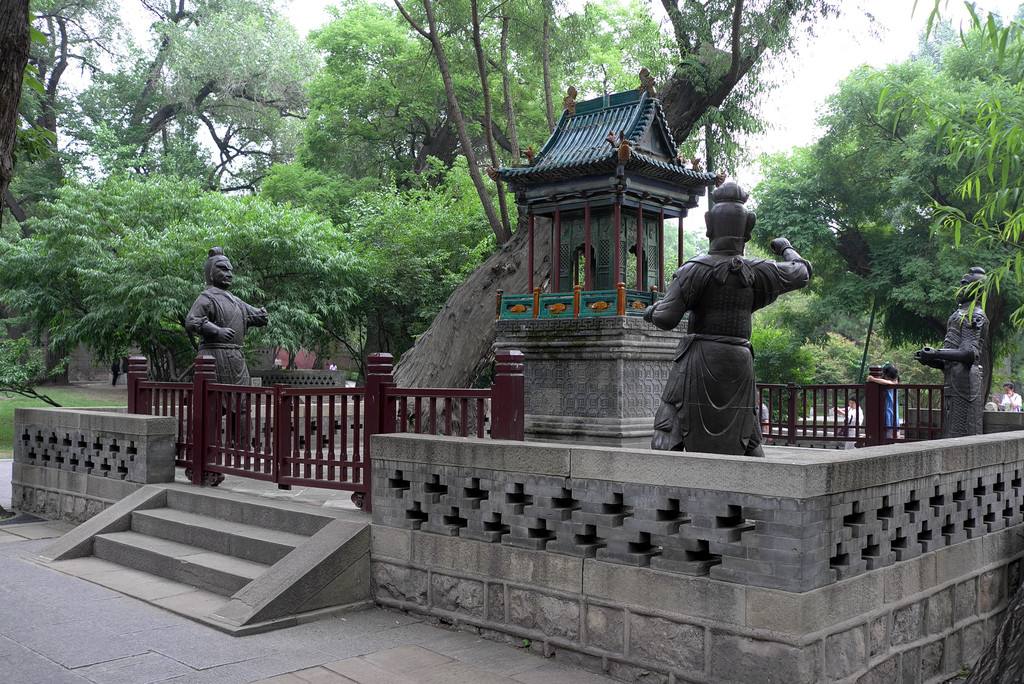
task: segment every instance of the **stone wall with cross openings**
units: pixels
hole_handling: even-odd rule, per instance
[[[374,503],[371,554],[374,597],[383,605],[425,614],[451,624],[566,658],[626,681],[719,683],[741,681],[942,683],[975,660],[996,630],[1020,581],[1024,550],[1024,437],[1004,434],[838,452],[776,447],[763,459],[608,448],[401,435],[373,438]]]
[[[15,410],[14,441],[14,460],[12,478],[12,504],[15,509],[52,519],[80,522],[88,519],[143,485],[173,481],[177,423],[175,418],[78,409],[35,409],[19,408]]]
[[[16,462],[42,467],[58,469],[145,484],[174,481],[174,448],[177,426],[174,418],[134,415],[123,413],[74,409],[17,409],[15,416],[14,457]]]

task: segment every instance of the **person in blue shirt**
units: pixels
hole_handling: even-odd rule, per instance
[[[899,425],[899,409],[895,387],[899,381],[899,371],[892,363],[885,363],[882,368],[881,377],[869,376],[867,381],[888,386],[884,393],[885,401],[885,441],[891,441],[896,438]]]

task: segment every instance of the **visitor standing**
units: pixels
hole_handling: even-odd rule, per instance
[[[844,424],[845,436],[850,439],[843,444],[843,449],[851,449],[855,448],[859,427],[864,425],[864,416],[856,397],[850,397],[846,409],[838,409],[838,413],[844,416]]]
[[[121,363],[120,359],[115,359],[112,363],[110,368],[112,375],[112,386],[116,386],[119,377],[121,373]]]
[[[889,442],[896,438],[899,424],[899,409],[895,387],[899,381],[899,371],[892,363],[885,363],[882,368],[881,377],[869,376],[868,381],[886,386],[883,394],[885,399],[885,440]]]
[[[1016,412],[1021,412],[1022,408],[1022,399],[1021,395],[1015,392],[1015,388],[1013,382],[1007,382],[1003,384],[1004,392],[1000,399],[999,407],[1001,411]]]

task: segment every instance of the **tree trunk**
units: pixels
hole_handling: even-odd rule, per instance
[[[482,44],[478,6],[477,0],[471,0],[472,29],[474,50],[476,57],[478,73],[480,79],[484,106],[484,137],[493,170],[499,168],[500,164],[495,145],[492,128],[493,112],[485,57]],[[495,178],[496,189],[498,197],[503,231],[507,234],[511,234],[511,230],[506,195],[503,182],[499,179]]]
[[[1010,600],[997,634],[980,657],[965,684],[1014,684],[1024,681],[1024,591],[1019,587]]]
[[[520,150],[514,109],[511,94],[511,82],[508,66],[508,40],[511,20],[509,16],[503,16],[500,47],[500,52],[504,106],[504,110],[507,126],[507,135],[512,152],[511,152],[513,160],[519,159]]]
[[[550,75],[550,23],[554,13],[552,0],[544,0],[544,7],[545,14],[542,35],[542,59],[543,81],[545,100],[545,109],[546,119],[549,131],[553,131],[555,127],[554,109],[552,99],[552,85]]]
[[[981,360],[984,365],[983,370],[983,380],[982,384],[984,401],[987,401],[992,391],[991,385],[996,357],[995,341],[1004,324],[1005,304],[1005,296],[997,293],[992,293],[988,299],[985,313],[989,321],[988,338],[985,348],[985,358]]]
[[[23,73],[28,60],[30,44],[29,23],[29,0],[0,0],[0,45],[4,46],[0,53],[0,197],[5,196],[14,172],[14,150],[18,127],[18,106],[20,101]]]
[[[491,228],[499,245],[506,243],[510,237],[510,233],[502,223],[494,209],[493,202],[481,176],[474,150],[456,94],[448,60],[439,36],[431,0],[422,0],[423,5],[428,22],[428,29],[424,30],[408,12],[399,0],[394,0],[396,6],[411,27],[429,41],[443,81],[448,108],[448,114],[455,126],[463,153],[466,157],[468,169]]]
[[[421,335],[413,348],[403,354],[394,373],[399,387],[468,387],[489,362],[494,337],[495,301],[497,289],[509,294],[526,293],[528,285],[528,231],[518,230],[508,242],[494,253],[453,292],[426,332]],[[542,285],[550,273],[550,222],[537,216],[535,228],[535,283]]]

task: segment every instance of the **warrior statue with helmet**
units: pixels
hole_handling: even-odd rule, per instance
[[[943,414],[943,437],[956,437],[983,434],[983,415],[986,387],[983,386],[988,328],[988,319],[983,309],[975,300],[975,291],[969,286],[985,278],[985,270],[979,267],[972,267],[961,279],[957,297],[957,307],[947,320],[947,332],[941,349],[925,347],[915,353],[915,359],[924,364],[944,371]]]
[[[247,328],[265,326],[269,323],[266,308],[254,308],[228,291],[233,279],[233,268],[221,247],[210,248],[204,269],[207,287],[194,302],[185,320],[185,327],[187,331],[200,337],[199,351],[213,356],[215,360],[217,382],[226,384],[251,385],[248,369],[241,349]]]
[[[771,248],[781,261],[744,258],[743,254],[756,220],[755,214],[746,208],[747,192],[734,182],[725,182],[713,192],[714,207],[705,214],[710,252],[685,262],[674,275],[664,298],[646,309],[644,318],[663,330],[673,330],[689,311],[687,333],[681,341],[655,417],[653,449],[759,456],[764,456],[750,340],[752,312],[773,302],[779,295],[806,286],[811,276],[811,267],[784,237],[773,240]]]

